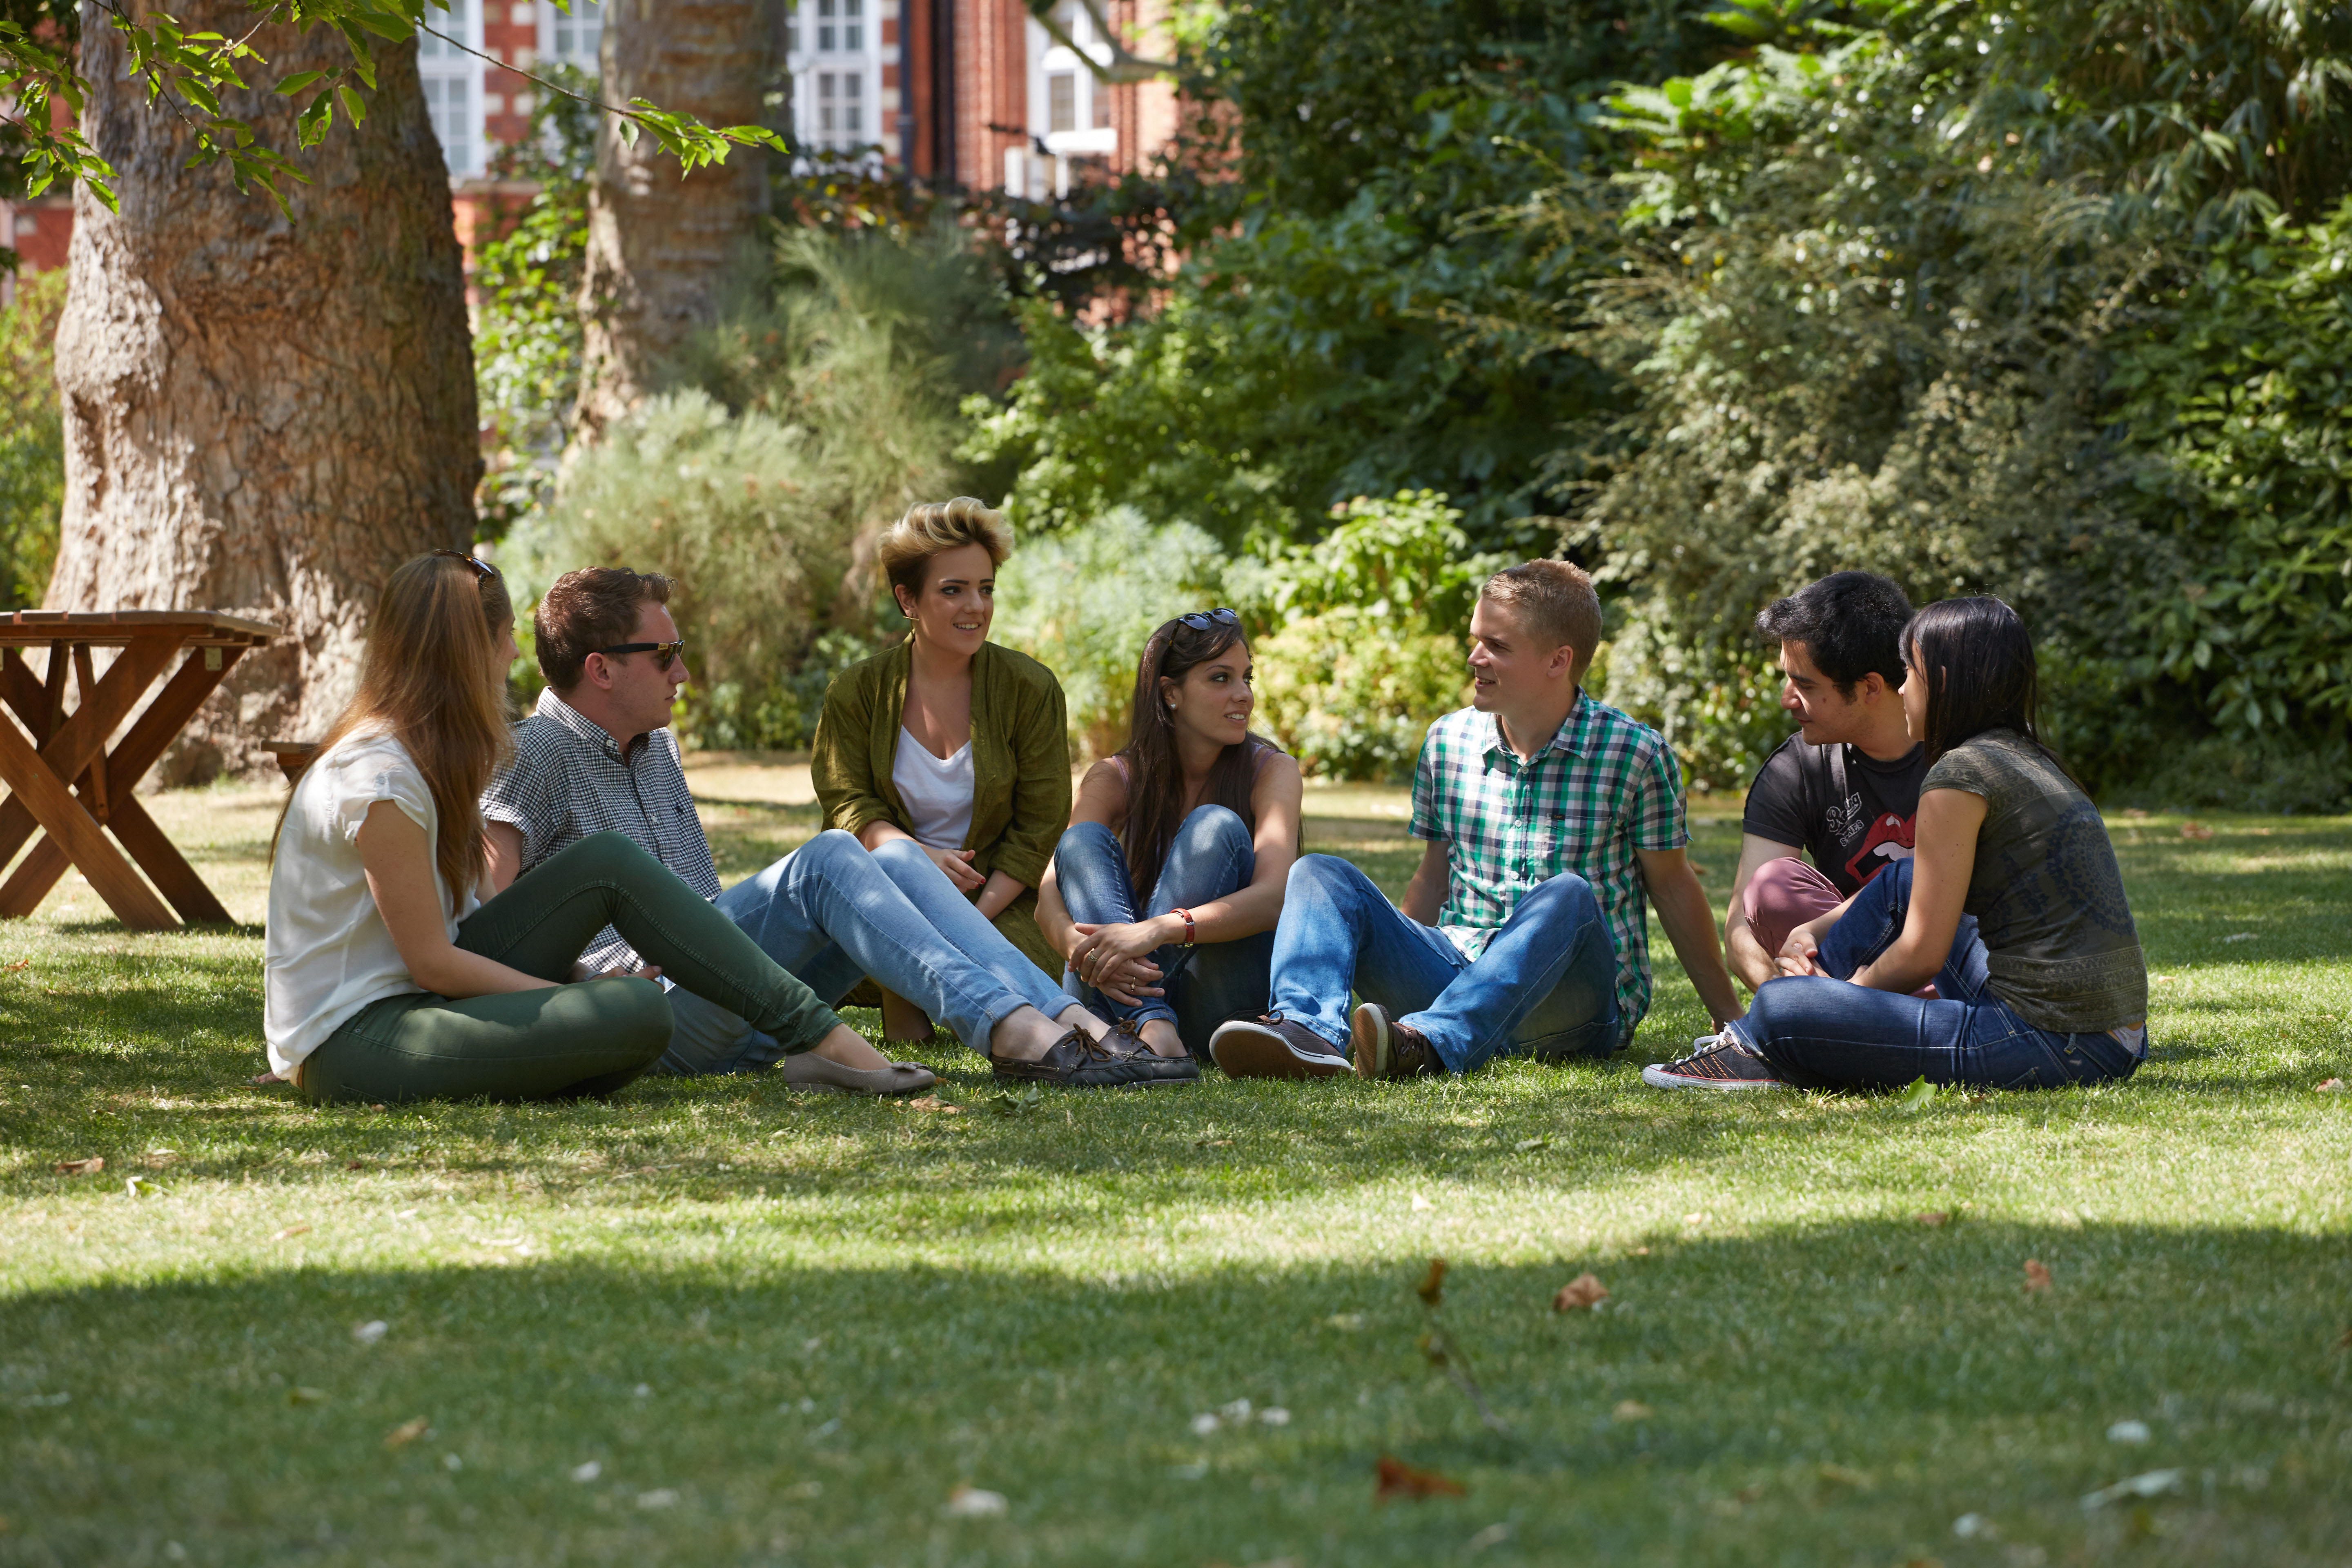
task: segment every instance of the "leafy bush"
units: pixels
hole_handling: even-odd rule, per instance
[[[1153,526],[1133,509],[1118,509],[1087,528],[1026,537],[1000,574],[993,639],[1039,659],[1059,676],[1065,691],[1073,755],[1099,758],[1125,745],[1129,733],[1133,689],[1143,647],[1152,630],[1177,614],[1218,604],[1225,559],[1213,538],[1186,523]]]
[[[1408,776],[1433,718],[1465,705],[1467,679],[1464,638],[1400,626],[1391,616],[1342,606],[1289,623],[1254,647],[1261,727],[1295,755],[1307,773],[1330,779],[1401,781]]]
[[[824,625],[848,567],[852,535],[846,483],[823,467],[821,452],[808,432],[757,412],[733,416],[705,393],[688,391],[656,396],[577,459],[555,504],[520,526],[509,539],[509,569],[528,588],[540,593],[562,572],[597,563],[662,572],[679,580],[671,604],[697,675],[724,704],[730,745],[790,745],[800,742],[798,710],[769,696],[804,655]]]
[[[19,279],[15,303],[0,311],[0,594],[6,599],[0,610],[37,606],[45,596],[56,551],[64,495],[64,453],[61,414],[54,374],[53,344],[66,294],[67,274],[62,270]]]

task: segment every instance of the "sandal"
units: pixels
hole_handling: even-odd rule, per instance
[[[995,1078],[1000,1081],[1047,1083],[1065,1087],[1117,1087],[1175,1081],[1156,1070],[1148,1049],[1142,1060],[1119,1046],[1116,1032],[1098,1043],[1073,1027],[1035,1060],[1017,1060],[988,1056]]]

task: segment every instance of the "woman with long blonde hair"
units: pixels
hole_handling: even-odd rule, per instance
[[[734,1011],[799,1052],[847,1030],[804,986],[659,863],[616,832],[589,836],[500,894],[488,882],[479,795],[509,748],[505,675],[516,654],[513,609],[502,578],[488,565],[454,551],[436,551],[394,571],[375,609],[357,694],[328,731],[291,795],[274,842],[265,961],[265,1029],[272,1068],[315,1100],[449,1098],[543,1099],[611,1092],[643,1072],[667,1048],[673,1020],[658,975]],[[583,948],[610,923],[650,962],[642,973],[565,984]]]

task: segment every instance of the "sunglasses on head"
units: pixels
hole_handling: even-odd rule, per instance
[[[499,574],[495,567],[470,553],[445,548],[433,550],[428,552],[430,556],[453,558],[463,562],[475,570],[478,580],[490,580],[498,578]]]
[[[1230,608],[1220,607],[1210,611],[1187,613],[1177,617],[1178,621],[1188,628],[1205,632],[1214,626],[1238,626],[1240,619],[1236,612]]]
[[[655,653],[658,668],[666,673],[681,655],[686,642],[682,638],[670,642],[635,642],[590,650],[609,657],[645,652]]]

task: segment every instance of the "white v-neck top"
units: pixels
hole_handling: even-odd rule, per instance
[[[970,741],[946,760],[937,757],[902,725],[892,770],[892,782],[908,809],[911,836],[929,848],[961,849],[970,832],[973,809],[974,776],[972,748]]]

